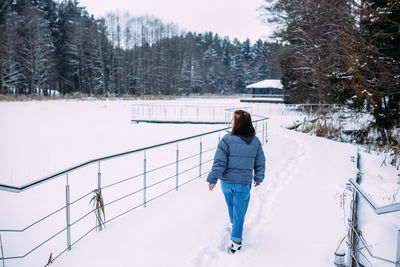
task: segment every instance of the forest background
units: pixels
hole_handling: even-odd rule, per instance
[[[380,143],[397,143],[392,131],[400,126],[400,2],[395,0],[299,0],[265,0],[265,5],[258,9],[266,22],[276,26],[275,34],[268,41],[258,40],[252,44],[249,39],[242,42],[210,32],[204,33],[185,32],[173,23],[165,23],[160,19],[150,16],[133,16],[128,13],[109,12],[104,18],[96,18],[88,13],[76,0],[0,0],[0,95],[50,95],[57,92],[63,96],[80,93],[91,96],[117,96],[213,94],[224,95],[247,93],[246,85],[269,78],[282,80],[286,103],[344,104],[358,112],[367,112],[375,118],[369,127],[378,130]]]

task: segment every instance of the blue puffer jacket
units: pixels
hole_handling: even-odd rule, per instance
[[[256,136],[247,137],[243,137],[235,135],[226,134],[219,143],[214,159],[212,169],[207,178],[207,183],[216,184],[219,178],[225,182],[232,183],[251,184],[253,180],[253,169],[254,171],[254,181],[262,183],[265,175],[265,158],[260,141]]]

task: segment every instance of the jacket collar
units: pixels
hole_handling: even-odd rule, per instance
[[[243,140],[246,144],[250,144],[254,138],[254,136],[250,136],[244,137],[246,136],[236,135]]]

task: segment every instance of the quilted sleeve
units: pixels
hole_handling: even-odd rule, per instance
[[[217,150],[215,154],[214,161],[212,168],[207,178],[207,182],[212,184],[216,184],[218,179],[219,179],[224,172],[227,167],[227,164],[229,152],[229,147],[225,137],[223,138],[222,138],[218,145]]]
[[[255,160],[254,167],[254,181],[257,182],[261,183],[264,179],[265,175],[265,156],[262,147],[261,143],[259,142],[258,148]]]

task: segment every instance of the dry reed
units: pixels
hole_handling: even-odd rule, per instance
[[[53,257],[51,252],[47,263],[45,266],[48,266],[53,263]]]
[[[91,204],[93,201],[93,206],[95,215],[96,217],[96,222],[97,228],[100,232],[104,227],[105,229],[105,208],[101,189],[96,189],[93,191],[94,195],[90,201]],[[102,216],[103,214],[103,218]]]

